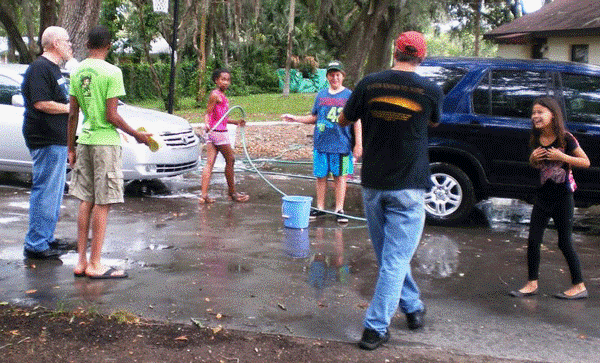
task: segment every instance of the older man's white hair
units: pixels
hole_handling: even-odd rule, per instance
[[[44,50],[48,49],[52,49],[54,48],[53,44],[55,40],[63,38],[69,38],[67,32],[64,28],[56,26],[50,26],[44,30],[41,40],[41,45]]]

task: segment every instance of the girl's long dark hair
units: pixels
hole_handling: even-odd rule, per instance
[[[565,145],[565,135],[567,131],[565,126],[563,113],[559,103],[554,97],[542,97],[537,99],[533,102],[532,107],[537,104],[549,109],[553,116],[552,119],[552,129],[557,138],[559,146],[564,149]],[[532,123],[532,130],[530,136],[530,147],[534,149],[541,145],[539,140],[540,136],[540,131],[533,126],[533,120]]]

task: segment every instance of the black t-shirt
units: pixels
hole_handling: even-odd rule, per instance
[[[428,152],[428,122],[438,123],[441,113],[442,91],[437,85],[413,72],[387,70],[369,75],[359,82],[345,106],[343,113],[350,122],[361,119],[363,140],[363,162],[361,176],[361,184],[366,187],[383,190],[412,189],[429,189],[431,185]]]
[[[545,160],[541,162],[540,173],[540,183],[541,187],[539,191],[541,194],[551,199],[558,193],[565,191],[571,192],[574,191],[575,187],[571,169],[568,164],[561,161]],[[560,147],[558,138],[548,146],[539,145],[545,149],[556,148],[568,155],[573,156],[573,152],[579,145],[577,141],[573,135],[569,133],[565,133],[565,147]]]
[[[40,57],[30,64],[25,74],[21,89],[25,103],[25,107],[23,129],[23,133],[28,148],[33,149],[54,145],[67,145],[67,124],[68,114],[50,114],[39,111],[32,106],[37,102],[44,101],[53,101],[66,104],[68,103],[68,86],[66,78],[63,77],[59,66],[44,57]]]

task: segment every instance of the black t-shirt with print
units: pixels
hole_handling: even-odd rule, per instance
[[[45,101],[53,101],[66,104],[68,103],[68,86],[66,78],[64,78],[58,65],[42,56],[30,64],[25,74],[21,89],[25,103],[25,107],[23,129],[23,134],[28,148],[33,149],[54,145],[67,145],[67,124],[68,114],[50,114],[37,110],[33,106],[36,102]]]
[[[431,185],[428,152],[428,122],[438,123],[440,117],[443,93],[437,85],[413,72],[387,70],[369,75],[359,82],[345,106],[343,113],[350,122],[361,119],[363,140],[363,162],[361,174],[361,184],[366,187],[383,190],[414,189],[429,189]]]
[[[572,179],[571,169],[567,163],[561,161],[545,160],[541,162],[540,173],[540,194],[547,198],[551,199],[556,196],[556,193],[561,193],[565,191],[573,192],[571,185]],[[539,145],[546,149],[555,148],[560,150],[564,153],[572,156],[574,151],[579,145],[577,141],[573,135],[569,133],[565,133],[565,147],[561,147],[557,138],[552,144],[545,146]]]

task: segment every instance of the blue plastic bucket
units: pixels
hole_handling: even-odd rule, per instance
[[[309,230],[306,228],[299,229],[295,228],[284,228],[285,236],[284,247],[285,245],[285,251],[287,255],[293,258],[307,258],[310,253],[310,248],[308,232]]]
[[[312,202],[312,197],[300,196],[284,196],[282,199],[282,217],[284,220],[284,226],[290,228],[307,228],[309,224],[310,207]]]

